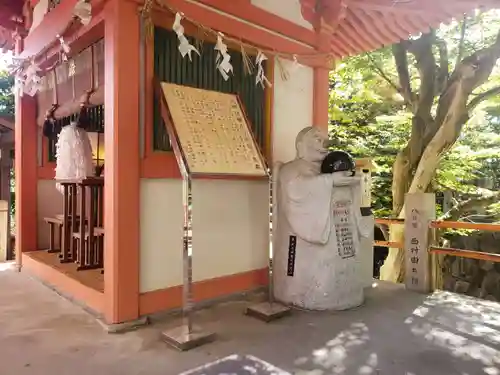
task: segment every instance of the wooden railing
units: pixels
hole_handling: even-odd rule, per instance
[[[435,254],[442,254],[446,255],[472,259],[496,262],[500,262],[500,254],[488,253],[474,250],[443,247],[435,246],[429,246],[428,251]],[[435,220],[430,222],[429,228],[434,229],[461,229],[485,231],[500,231],[500,224],[480,223]],[[394,218],[376,218],[375,222],[379,224],[396,225],[404,225],[406,219]],[[400,242],[382,241],[374,241],[374,246],[404,249],[404,244]]]
[[[60,263],[78,263],[78,270],[98,269],[104,266],[104,212],[103,208],[104,180],[100,177],[92,177],[78,183],[70,182],[62,182],[63,192],[63,213],[52,218],[44,218],[49,225],[50,237],[49,252],[59,253]],[[56,235],[59,239],[60,248],[56,248],[55,241]]]
[[[103,268],[103,241],[104,231],[96,231],[96,228],[103,228],[103,192],[104,183],[103,178],[88,178],[78,184],[79,190],[80,210],[80,214],[85,220],[85,225],[79,225],[79,230],[72,233],[76,248],[76,261],[79,270]]]

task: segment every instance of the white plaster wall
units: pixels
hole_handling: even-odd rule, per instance
[[[272,134],[273,154],[273,162],[286,162],[292,160],[295,156],[295,138],[299,131],[305,127],[312,125],[313,111],[313,68],[300,65],[295,68],[290,60],[282,61],[282,65],[290,72],[288,80],[283,80],[279,65],[275,63],[274,73],[273,124]]]
[[[141,179],[140,192],[141,205],[140,210],[140,293],[166,288],[182,284],[182,256],[183,222],[182,185],[181,180],[175,179]]]
[[[49,240],[50,236],[49,225],[44,220],[45,217],[54,217],[63,213],[63,196],[56,188],[54,179],[49,180],[38,180],[37,189],[37,215],[38,247],[41,249],[47,249],[49,246]],[[57,242],[57,235],[56,240]]]
[[[268,182],[258,181],[198,180],[193,182],[192,192],[193,196],[193,254],[192,262],[194,282],[264,268],[268,265],[269,238],[268,223]],[[182,247],[183,225],[182,181],[175,179],[141,179],[140,240],[140,293],[171,287],[182,284]]]
[[[193,280],[198,281],[263,268],[268,265],[268,250],[269,246],[268,229],[268,183],[255,181],[199,180],[193,183]],[[182,227],[183,223],[182,186],[181,180],[171,179],[141,179],[141,207],[140,292],[144,292],[171,287],[182,283]],[[291,72],[289,80],[283,80],[278,66],[275,66],[273,110],[273,161],[289,161],[295,157],[295,137],[302,128],[312,125],[313,109],[313,68],[301,66],[294,70],[291,62],[283,61],[284,66]]]
[[[193,200],[192,222],[193,238],[193,280],[197,281],[260,269],[267,267],[269,262],[269,186],[267,181],[206,180],[198,180],[193,182],[192,188]]]
[[[251,0],[252,5],[258,7],[276,15],[287,20],[297,24],[308,29],[312,30],[313,26],[309,22],[304,19],[302,15],[301,10],[300,0]]]

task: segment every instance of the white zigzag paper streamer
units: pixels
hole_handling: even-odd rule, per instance
[[[184,27],[181,25],[182,15],[181,13],[176,13],[176,14],[173,26],[173,30],[177,35],[179,42],[178,48],[180,53],[183,58],[187,55],[192,62],[192,58],[191,53],[194,52],[199,55],[200,55],[199,51],[192,45],[190,44],[188,40],[184,34]]]
[[[213,48],[217,51],[216,62],[217,68],[221,74],[224,80],[228,81],[229,77],[229,73],[233,73],[233,67],[230,61],[231,57],[228,53],[228,46],[224,43],[223,39],[224,35],[219,32],[217,38],[216,46]]]

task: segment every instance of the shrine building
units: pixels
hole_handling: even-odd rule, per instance
[[[344,57],[378,49],[428,30],[480,6],[494,6],[494,0],[410,0],[157,0],[0,0],[0,48],[14,51],[23,90],[16,90],[15,138],[16,220],[16,262],[27,272],[110,324],[129,322],[151,314],[181,307],[184,213],[182,179],[163,120],[155,82],[166,82],[238,95],[248,117],[254,137],[269,166],[295,158],[295,138],[299,130],[312,125],[327,129],[329,121],[329,71]],[[213,301],[266,286],[269,251],[269,188],[266,181],[238,178],[205,178],[193,182],[193,254],[192,263],[195,301]],[[87,110],[94,161],[100,169],[96,176],[77,183],[64,184],[61,191],[56,188],[55,173],[57,133],[74,119],[83,105]],[[182,46],[197,49],[182,56]],[[47,120],[54,128],[46,132]]]

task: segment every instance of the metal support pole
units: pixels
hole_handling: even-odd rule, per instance
[[[267,302],[265,302],[248,307],[245,312],[247,315],[252,316],[260,320],[267,322],[274,321],[287,315],[291,312],[290,308],[279,303],[276,303],[274,297],[273,253],[274,251],[273,246],[274,240],[273,236],[276,232],[277,224],[276,212],[273,211],[275,200],[277,199],[276,186],[273,186],[273,180],[274,172],[269,178],[269,249],[268,254],[269,258],[268,269],[268,293]]]
[[[273,234],[273,224],[274,226],[273,219],[273,182],[272,184],[273,179],[269,177],[269,239],[269,243],[270,243],[268,255],[269,256],[268,271],[268,300],[271,306],[273,305],[274,299],[273,260],[273,245],[274,241]]]
[[[192,257],[190,253],[190,243],[189,234],[191,227],[191,212],[189,198],[191,195],[191,179],[188,177],[183,179],[183,193],[184,215],[183,246],[183,316],[184,324],[187,328],[188,334],[191,334],[193,330],[192,323],[193,297],[192,299]]]
[[[214,333],[204,331],[200,328],[193,325],[193,310],[194,306],[192,294],[192,250],[192,237],[192,232],[191,228],[192,218],[192,183],[191,178],[187,173],[183,173],[183,193],[184,215],[183,250],[183,317],[181,326],[168,331],[162,332],[163,340],[168,344],[181,351],[185,351],[205,344],[215,339]]]

